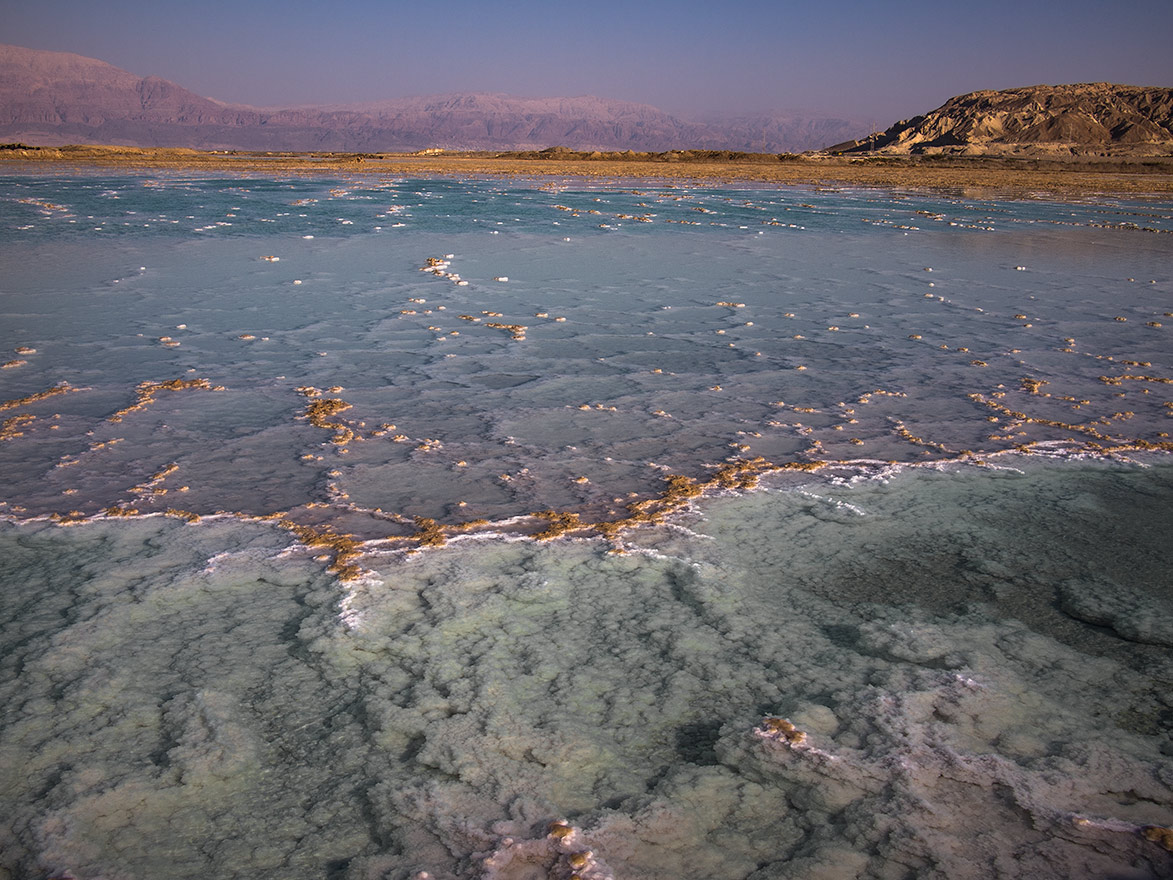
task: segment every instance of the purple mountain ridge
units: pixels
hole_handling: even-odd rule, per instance
[[[0,45],[0,140],[52,147],[70,143],[211,149],[372,152],[433,148],[479,150],[526,150],[558,145],[580,150],[619,150],[720,149],[762,152],[797,152],[816,149],[865,133],[866,126],[851,120],[796,114],[749,116],[709,123],[687,122],[648,105],[589,96],[529,98],[495,94],[461,94],[396,99],[364,104],[273,109],[227,104],[200,96],[158,76],[141,77],[95,59],[72,54]]]

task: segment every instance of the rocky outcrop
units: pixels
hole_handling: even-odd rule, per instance
[[[1135,156],[1173,154],[1173,88],[1131,86],[1102,83],[1051,86],[1043,85],[999,91],[979,91],[953,98],[930,113],[897,123],[882,133],[830,147],[828,151],[847,153],[997,155],[1090,155]]]
[[[100,61],[71,54],[0,45],[0,140],[52,146],[71,143],[214,149],[369,152],[417,150],[430,147],[476,150],[525,150],[563,144],[577,149],[662,151],[683,148],[792,152],[816,149],[864,130],[849,120],[793,115],[756,116],[704,124],[685,121],[647,105],[589,97],[522,98],[503,95],[468,94],[410,98],[352,106],[261,109],[212,101],[158,77],[142,78]]]

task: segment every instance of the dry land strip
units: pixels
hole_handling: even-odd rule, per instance
[[[73,168],[119,168],[128,170],[279,175],[304,174],[338,175],[379,174],[414,176],[484,176],[585,179],[601,182],[640,179],[689,182],[741,182],[759,184],[819,186],[841,185],[972,191],[968,195],[1033,196],[1110,193],[1163,198],[1173,193],[1173,156],[1129,159],[1090,157],[917,157],[748,154],[723,151],[674,151],[662,153],[587,153],[558,148],[527,152],[319,153],[288,153],[101,146],[32,147],[5,144],[0,150],[0,174],[19,170],[58,174]]]

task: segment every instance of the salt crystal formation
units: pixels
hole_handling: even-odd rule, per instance
[[[981,201],[966,195],[560,184],[555,193],[524,181],[195,179],[98,175],[0,180],[0,351],[0,529],[0,877],[590,880],[1171,877],[1173,812],[1171,519],[1169,298],[1173,216],[1158,202]]]

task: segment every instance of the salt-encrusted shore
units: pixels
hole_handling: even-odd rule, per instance
[[[635,178],[731,181],[804,185],[837,184],[908,188],[973,188],[1008,195],[1103,193],[1166,195],[1173,192],[1173,156],[1142,159],[945,157],[847,157],[818,154],[788,155],[679,151],[663,153],[582,153],[556,148],[533,152],[469,152],[425,151],[421,153],[278,153],[108,146],[67,146],[0,150],[0,169],[32,168],[40,172],[69,168],[104,167],[280,174],[359,174],[537,176],[589,178],[614,181]]]

